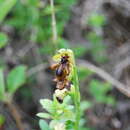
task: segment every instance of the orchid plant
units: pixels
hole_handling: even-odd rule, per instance
[[[65,87],[61,89],[57,88],[54,93],[53,96],[53,100],[46,99],[42,99],[41,98],[40,103],[42,106],[46,111],[46,113],[42,112],[37,114],[40,118],[49,119],[51,120],[48,125],[44,120],[41,120],[39,121],[40,127],[42,130],[79,130],[80,124],[81,111],[80,110],[80,99],[79,84],[77,72],[77,67],[76,67],[74,55],[72,50],[68,49],[60,49],[53,58],[53,60],[59,64],[60,64],[61,60],[64,56],[67,56],[68,58],[67,63],[68,61],[68,65],[69,73],[60,81],[61,85],[64,79],[65,80],[70,83],[69,89]],[[64,72],[64,70],[66,68],[62,68]],[[60,101],[58,100],[59,98],[60,100]],[[58,84],[59,80],[57,83]],[[61,101],[62,99],[62,103]]]

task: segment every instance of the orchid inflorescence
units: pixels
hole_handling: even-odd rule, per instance
[[[57,83],[56,86],[57,90],[56,88],[54,95],[58,98],[56,99],[63,100],[65,96],[66,96],[69,91],[70,89],[71,91],[72,84],[71,79],[72,81],[73,69],[74,63],[73,52],[69,49],[60,49],[57,53],[53,58],[54,62],[55,61],[59,63],[53,65],[51,68],[55,70],[55,74],[56,78],[53,80]]]
[[[68,126],[70,127],[71,126],[73,130],[77,130],[79,129],[80,113],[80,96],[78,83],[78,79],[74,57],[73,51],[69,49],[61,49],[53,56],[53,60],[58,63],[51,66],[51,70],[52,68],[55,72],[55,76],[54,80],[56,83],[56,89],[53,95],[53,100],[45,99],[41,99],[40,102],[42,106],[48,113],[39,113],[36,115],[42,118],[51,119],[52,119],[49,124],[49,130],[60,130],[67,130]]]

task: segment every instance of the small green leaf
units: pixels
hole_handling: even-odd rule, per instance
[[[115,105],[116,103],[116,101],[114,97],[112,96],[108,96],[106,99],[106,103],[111,105]]]
[[[82,67],[78,67],[78,70],[79,80],[84,80],[88,77],[92,75],[94,73],[92,71],[86,68]]]
[[[58,120],[51,120],[49,124],[50,129],[53,130],[56,124],[60,123],[59,122]]]
[[[42,120],[40,120],[39,123],[40,129],[43,130],[50,130],[50,129],[46,121]]]
[[[64,98],[63,103],[64,104],[68,104],[72,102],[71,97],[68,95]]]
[[[27,0],[23,2],[25,3],[29,6],[32,6],[37,7],[40,2],[38,1],[40,0]]]
[[[67,109],[72,111],[74,108],[74,106],[72,105],[67,105],[66,108]]]
[[[77,2],[74,0],[69,0],[69,2],[65,0],[57,0],[56,2],[60,5],[67,7],[71,6],[75,3]]]
[[[4,116],[0,114],[0,126],[2,126],[5,122],[5,117]]]
[[[92,44],[97,47],[99,46],[102,41],[102,37],[98,35],[94,32],[90,32],[89,34],[88,32],[87,38],[91,43]]]
[[[7,35],[1,32],[0,33],[0,48],[2,48],[6,46],[7,44],[8,39]]]
[[[70,108],[66,106],[64,108],[64,112],[63,110],[62,114],[59,115],[59,119],[67,121],[68,120],[74,121],[75,119],[75,114],[73,110],[74,107],[73,106],[69,106],[72,108]]]
[[[14,93],[15,93],[18,88],[22,86],[20,85],[23,85],[25,83],[26,77],[25,70],[26,72],[26,67],[22,65],[20,66],[19,66],[15,68],[8,74],[7,79],[7,88],[8,92],[13,94]]]
[[[67,48],[65,49],[70,48],[70,46],[67,40],[63,39],[64,38],[59,38],[57,42],[58,42],[57,45],[58,43],[58,48]]]
[[[9,12],[14,5],[15,5],[17,0],[0,0],[0,22],[4,21],[3,20]]]
[[[42,99],[41,98],[40,103],[45,110],[51,113],[53,113],[54,112],[53,107],[53,102],[51,100],[47,99]]]
[[[4,99],[5,87],[4,78],[3,71],[4,70],[0,69],[0,100]]]
[[[51,117],[51,115],[47,113],[38,113],[37,115],[38,117],[43,118],[50,119]]]
[[[90,84],[90,86],[89,90],[92,96],[95,98],[96,102],[101,103],[109,104],[114,105],[115,101],[114,97],[108,95],[107,93],[112,89],[110,84],[108,83],[104,83],[97,80],[92,80]]]
[[[78,45],[74,47],[73,46],[73,50],[76,58],[77,57],[78,58],[83,56],[87,51],[87,47],[83,45],[81,46],[82,45]]]
[[[53,11],[50,5],[48,5],[44,10],[44,15],[50,15]]]
[[[104,25],[106,21],[105,16],[101,15],[102,14],[98,14],[94,13],[96,14],[91,15],[89,19],[88,24],[95,27],[100,27]]]
[[[82,111],[84,111],[88,109],[92,106],[92,103],[88,101],[82,101],[80,105]]]
[[[66,130],[74,130],[74,122],[70,120],[69,119],[66,123]]]

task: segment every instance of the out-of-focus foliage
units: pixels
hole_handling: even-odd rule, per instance
[[[49,126],[48,125],[44,120],[40,120],[39,123],[40,129],[43,130],[50,130]]]
[[[99,103],[109,104],[114,105],[115,103],[114,97],[107,94],[111,89],[112,89],[110,84],[108,83],[103,83],[100,81],[96,80],[92,80],[89,86],[89,89],[91,94],[94,98],[95,101]]]
[[[89,19],[88,22],[88,24],[94,27],[100,27],[104,25],[105,25],[106,20],[104,16],[99,14],[95,14],[97,13],[93,14],[92,14]]]
[[[0,99],[1,101],[4,97],[5,89],[4,77],[3,73],[3,69],[0,69]]]
[[[92,78],[89,82],[89,86],[88,84],[87,89],[89,89],[89,92],[90,94],[94,99],[97,103],[101,103],[106,104],[114,105],[116,102],[113,95],[112,97],[111,94],[107,94],[112,90],[111,84],[107,83],[108,82],[103,82],[99,80],[93,79]],[[94,76],[94,72],[93,72],[86,68],[80,67],[78,69],[79,73],[78,71],[79,79],[81,81],[83,81],[91,76],[91,78],[93,74]]]
[[[86,53],[87,49],[86,47],[82,45],[83,46],[78,45],[74,47],[73,50],[76,57],[77,58],[81,57],[82,56]]]
[[[18,36],[22,39],[28,42],[29,41],[36,43],[39,47],[38,49],[40,54],[44,56],[47,55],[51,56],[55,49],[52,43],[52,32],[51,21],[52,23],[51,15],[52,11],[49,2],[47,3],[43,1],[39,0],[0,0],[0,21],[1,25],[9,27],[14,29],[14,35]],[[87,23],[91,30],[87,35],[87,39],[91,44],[91,48],[87,48],[83,45],[71,45],[63,36],[64,31],[64,27],[71,17],[71,8],[76,2],[76,0],[55,0],[55,10],[57,23],[56,25],[58,33],[58,37],[57,44],[58,48],[72,48],[75,54],[76,58],[81,58],[86,53],[92,56],[93,60],[98,63],[103,63],[107,61],[107,58],[105,54],[106,49],[106,45],[103,41],[102,34],[102,28],[107,22],[105,17],[101,14],[96,14],[96,13],[89,17]],[[86,100],[81,102],[81,113],[84,117],[84,112],[89,109],[93,107],[94,103],[106,104],[113,105],[115,104],[115,100],[113,96],[109,93],[112,89],[110,84],[99,81],[93,78],[94,73],[90,71],[90,70],[86,68],[78,67],[78,75],[80,82],[83,82],[89,78],[89,85],[83,88],[87,87],[89,93],[93,100]],[[3,101],[7,100],[8,94],[13,96],[16,91],[25,83],[26,79],[26,73],[25,75],[26,67],[21,65],[16,67],[10,71],[6,77],[3,72],[3,68],[0,69],[0,100]],[[61,110],[67,111],[63,118],[68,120],[66,124],[67,130],[72,130],[74,125],[73,120],[74,115],[72,112],[73,108],[71,105],[67,105],[63,102],[61,105],[56,99],[54,103],[50,100],[41,101],[41,103],[47,112],[37,114],[42,118],[49,119],[53,116],[54,120],[60,118]],[[9,44],[11,37],[4,32],[0,32],[0,49],[4,48]],[[44,120],[40,120],[39,123],[41,130],[50,130],[48,124]],[[81,126],[80,130],[90,130],[90,128],[84,127],[87,119],[83,118],[85,119],[81,119]],[[21,92],[24,96],[25,100],[31,95],[25,87]],[[0,124],[5,119],[0,116]],[[50,125],[56,124],[53,121]],[[66,98],[66,103],[68,100]]]
[[[86,68],[82,67],[78,67],[78,71],[79,79],[80,81],[84,80],[93,74],[93,72]]]
[[[4,116],[0,114],[0,128],[5,122],[5,117]]]
[[[22,65],[19,66],[14,68],[8,75],[6,79],[4,79],[3,69],[0,69],[0,100],[4,102],[8,102],[6,101],[10,100],[10,97],[13,97],[14,94],[17,90],[18,89],[25,83],[26,77],[25,70],[26,72],[26,67]],[[7,96],[8,95],[10,96]]]
[[[103,42],[102,33],[102,27],[105,25],[106,21],[105,16],[98,14],[94,13],[96,14],[91,15],[88,21],[88,25],[92,28],[92,31],[87,34],[87,40],[89,40],[91,44],[91,48],[89,49],[89,53],[91,53],[92,57],[93,55],[94,60],[100,63],[102,63],[106,61],[107,59],[105,52],[106,50],[106,46]]]
[[[28,0],[24,1],[17,1],[16,5],[12,11],[12,17],[7,20],[6,23],[7,24],[12,26],[16,28],[20,31],[24,30],[25,31],[32,31],[32,33],[30,33],[30,37],[29,36],[27,37],[32,39],[30,40],[36,41],[34,42],[42,43],[46,41],[51,40],[52,35],[51,22],[51,13],[52,11],[49,4],[45,4],[45,3],[39,0]],[[63,30],[66,22],[68,19],[70,14],[69,11],[69,7],[73,5],[75,2],[75,0],[71,0],[70,2],[66,2],[57,0],[55,2],[55,8],[56,16],[58,24],[57,23],[58,36],[60,36],[63,34]],[[46,44],[45,42],[44,44]]]
[[[11,9],[15,4],[17,0],[0,0],[0,22],[2,22],[6,16],[10,11]]]
[[[2,48],[6,46],[8,41],[8,36],[4,33],[0,32],[0,48]]]
[[[25,84],[26,76],[25,78],[25,73],[26,67],[24,66],[19,66],[15,68],[8,74],[7,79],[7,89],[9,93],[13,93],[16,92],[17,89],[22,85],[23,85],[24,82]]]

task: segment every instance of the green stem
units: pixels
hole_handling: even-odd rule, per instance
[[[76,112],[76,117],[75,126],[75,130],[79,130],[79,126],[80,116],[80,95],[79,86],[79,82],[78,78],[77,69],[75,65],[74,68],[74,78],[73,83],[75,87],[75,93],[74,100]]]
[[[55,50],[54,48],[55,51],[57,48],[57,41],[58,37],[57,33],[56,22],[55,9],[54,4],[54,0],[50,0],[50,4],[52,12],[51,14],[52,22],[52,41],[54,45]]]

